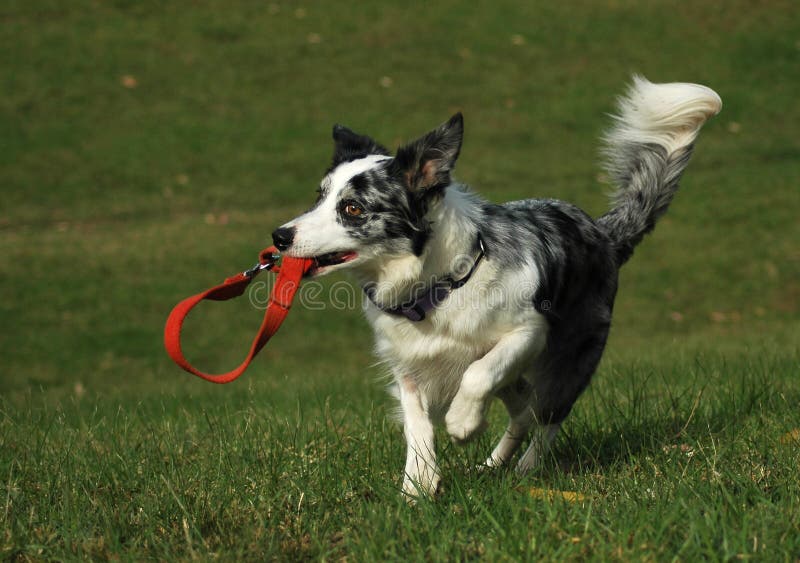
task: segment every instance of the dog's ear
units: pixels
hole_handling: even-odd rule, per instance
[[[343,162],[374,154],[385,155],[390,155],[389,151],[371,138],[357,133],[342,125],[337,124],[333,126],[332,136],[335,144],[332,167],[335,167]]]
[[[461,148],[463,136],[463,115],[459,112],[453,116],[445,123],[415,141],[400,148],[391,166],[393,170],[402,180],[410,191],[417,192],[440,186],[445,186],[450,183],[450,173],[453,169]]]

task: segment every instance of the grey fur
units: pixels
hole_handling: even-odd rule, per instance
[[[606,231],[580,209],[563,201],[530,199],[498,205],[482,203],[483,216],[474,225],[486,239],[487,257],[502,269],[517,268],[520,263],[531,262],[539,269],[539,286],[530,304],[547,319],[549,327],[546,349],[536,361],[535,371],[537,375],[535,382],[520,383],[530,396],[529,401],[538,420],[544,424],[561,422],[568,414],[574,402],[588,383],[600,359],[608,334],[617,286],[618,270],[615,244]]]
[[[608,148],[606,153],[609,158],[607,167],[614,181],[619,187],[613,198],[614,208],[598,219],[597,223],[611,236],[617,247],[617,260],[620,265],[627,261],[633,253],[634,248],[646,234],[653,230],[656,222],[666,211],[677,191],[680,178],[687,165],[693,149],[692,144],[669,156],[664,147],[655,144],[625,143]]]

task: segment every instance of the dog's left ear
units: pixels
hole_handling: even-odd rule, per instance
[[[370,137],[359,134],[342,125],[337,124],[333,126],[332,136],[335,144],[333,159],[333,167],[352,159],[367,156],[372,154],[389,155],[389,151]]]
[[[461,148],[463,136],[463,115],[459,112],[453,116],[445,123],[413,142],[400,148],[391,166],[395,172],[400,176],[410,191],[418,192],[439,186],[447,186],[450,182],[450,174],[454,167]]]

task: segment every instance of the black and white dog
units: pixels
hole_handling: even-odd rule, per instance
[[[412,496],[435,493],[440,477],[434,451],[434,424],[443,421],[453,440],[465,441],[484,429],[488,405],[495,396],[503,400],[510,417],[508,428],[486,461],[488,467],[506,464],[532,429],[531,443],[516,465],[521,473],[535,466],[596,369],[609,332],[619,270],[671,202],[702,123],[721,109],[721,98],[708,87],[687,83],[654,84],[636,76],[605,139],[608,169],[617,186],[611,211],[594,220],[572,204],[542,198],[498,204],[486,202],[451,177],[462,144],[463,122],[460,114],[392,155],[383,146],[344,127],[334,126],[334,161],[319,186],[317,203],[307,212],[273,232],[274,244],[288,256],[315,258],[311,276],[349,268],[366,295],[366,315],[375,332],[377,353],[392,369],[408,447],[402,490]]]

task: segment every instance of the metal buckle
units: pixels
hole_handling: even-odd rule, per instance
[[[270,270],[276,265],[276,261],[280,259],[280,254],[272,254],[269,261],[263,264],[259,261],[251,268],[243,272],[243,275],[248,278],[252,278],[263,270]]]
[[[483,238],[480,232],[479,232],[477,236],[478,244],[479,244],[480,254],[481,255],[479,259],[483,257],[484,254],[485,256],[485,246]]]

